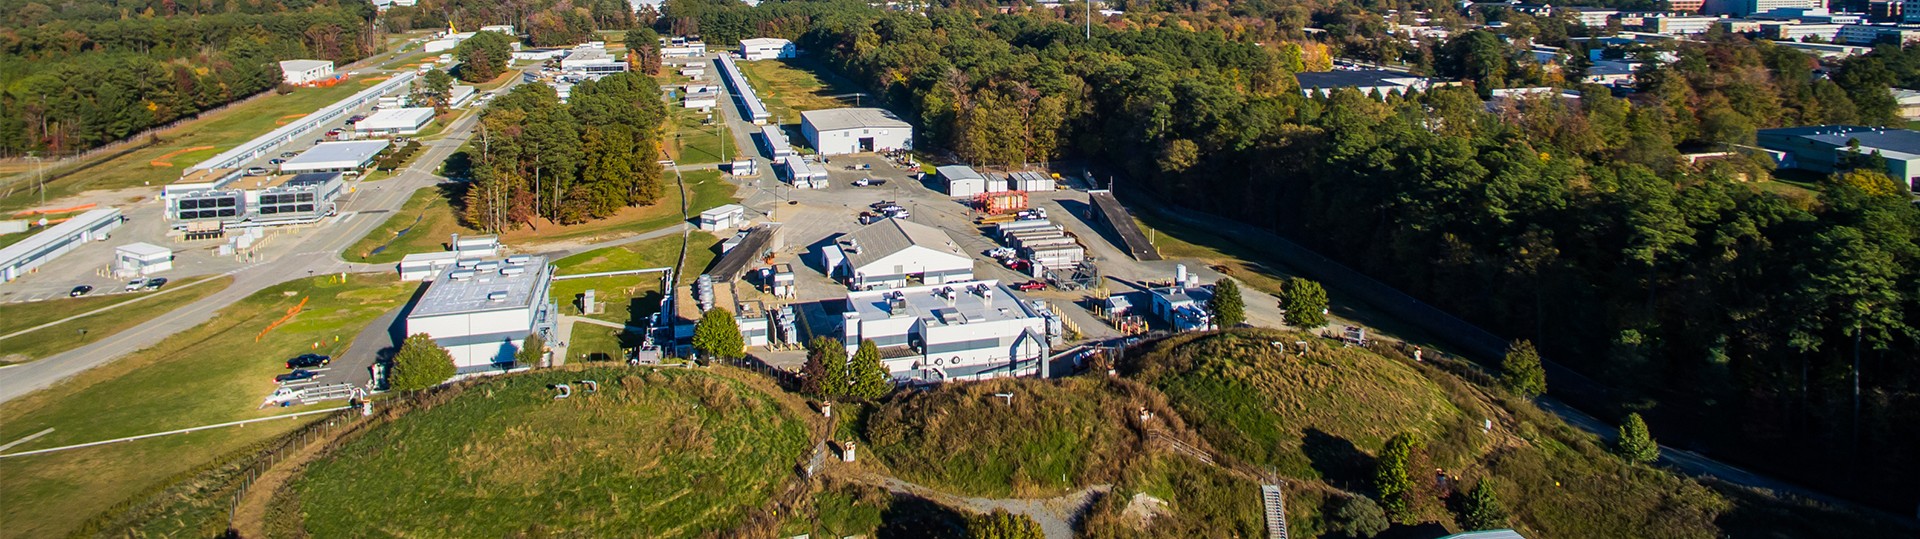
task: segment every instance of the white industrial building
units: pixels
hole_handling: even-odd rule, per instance
[[[117,278],[143,277],[171,270],[173,265],[173,254],[172,249],[142,242],[116,247],[112,273]]]
[[[746,223],[745,214],[746,208],[738,204],[728,204],[700,212],[699,220],[699,229],[707,231],[717,231],[734,229],[738,228]]]
[[[292,85],[309,85],[333,78],[335,66],[332,61],[298,59],[278,62],[283,75],[283,82]]]
[[[477,261],[498,256],[501,251],[497,236],[489,235],[464,237],[458,234],[453,234],[449,242],[450,250],[432,253],[418,253],[405,255],[396,267],[401,281],[420,281],[436,279],[447,269],[454,267],[461,261]]]
[[[91,241],[102,241],[108,239],[110,231],[125,221],[120,211],[114,207],[86,211],[65,221],[48,227],[42,231],[21,241],[0,249],[0,282],[9,282],[62,255]]]
[[[988,181],[986,177],[971,167],[962,165],[937,166],[936,171],[945,182],[947,193],[952,197],[973,197],[987,192]]]
[[[462,260],[433,280],[406,318],[406,334],[426,333],[451,354],[458,374],[464,375],[503,372],[532,366],[515,364],[515,356],[531,333],[550,334],[557,310],[548,297],[554,270],[544,257],[518,255],[501,260]]]
[[[629,67],[626,62],[610,55],[601,43],[596,42],[586,44],[573,48],[559,61],[562,71],[583,73],[589,75],[603,75],[628,71]]]
[[[1165,321],[1177,332],[1215,329],[1209,304],[1213,294],[1212,288],[1199,286],[1183,265],[1178,265],[1175,281],[1169,286],[1150,288],[1151,308],[1154,315]]]
[[[912,126],[891,112],[877,108],[841,108],[802,112],[802,134],[820,155],[837,155],[895,150],[910,150],[912,146]]]
[[[201,222],[222,223],[226,226],[266,226],[313,223],[335,212],[335,201],[344,189],[343,175],[337,172],[267,176],[253,176],[218,189],[200,190],[167,199],[166,214],[170,220],[180,223],[175,228],[187,229],[190,223]]]
[[[974,280],[974,260],[960,249],[944,231],[901,219],[889,218],[844,235],[836,243],[825,250],[826,266],[842,277],[855,289],[897,288],[921,284],[940,284]]]
[[[660,53],[663,58],[687,58],[703,56],[707,53],[706,45],[701,42],[690,42],[682,40],[676,40],[676,42],[665,44],[660,47]],[[661,38],[664,43],[666,38]]]
[[[386,137],[406,135],[415,135],[433,120],[435,111],[429,107],[411,107],[380,110],[353,125],[356,136],[364,138],[369,137]]]
[[[740,40],[740,52],[743,59],[749,61],[772,59],[793,58],[797,53],[795,46],[790,40],[775,38],[751,38]]]
[[[279,165],[280,171],[284,174],[292,174],[316,172],[340,172],[357,171],[370,166],[378,155],[391,145],[389,140],[380,140],[329,142],[318,144]]]
[[[216,188],[240,177],[245,163],[276,152],[283,146],[327,125],[388,93],[408,88],[419,75],[409,71],[399,73],[364,90],[249,141],[189,167],[184,171],[180,180],[163,188],[163,196],[170,197],[201,190]]]
[[[477,94],[475,87],[468,85],[451,85],[450,87],[447,102],[448,107],[462,107],[474,98]]]
[[[684,108],[703,111],[707,111],[718,106],[720,94],[716,91],[703,91],[699,92],[689,92],[685,94],[682,104]]]
[[[1019,300],[1011,289],[994,280],[910,287],[897,290],[854,291],[847,295],[842,338],[850,352],[866,339],[881,349],[883,360],[896,384],[920,384],[1014,376],[1049,376],[1045,364],[1050,351],[1050,329],[1055,325],[1043,308]]]

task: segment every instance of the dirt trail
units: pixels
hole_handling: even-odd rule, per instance
[[[329,435],[313,436],[305,445],[294,450],[263,472],[251,483],[236,507],[229,525],[239,537],[256,538],[265,536],[265,521],[269,506],[275,493],[301,469],[308,463],[320,455],[329,442],[355,429],[359,425],[348,425]]]

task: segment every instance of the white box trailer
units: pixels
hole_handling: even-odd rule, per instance
[[[1036,266],[1045,266],[1049,268],[1062,269],[1076,267],[1085,257],[1085,249],[1077,245],[1060,245],[1029,249],[1027,258]]]
[[[999,224],[996,228],[996,234],[1004,239],[1011,233],[1026,230],[1035,230],[1053,228],[1059,228],[1048,220],[1040,219],[1033,219],[1031,220],[1022,220]]]

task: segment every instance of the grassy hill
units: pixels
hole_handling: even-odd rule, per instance
[[[1140,408],[1170,411],[1147,390],[1135,384],[1095,378],[1073,378],[1055,381],[1021,379],[945,385],[923,392],[905,392],[874,410],[866,419],[864,437],[872,452],[894,473],[904,479],[957,494],[993,497],[1049,497],[1087,485],[1112,482],[1129,463],[1144,451],[1146,438],[1133,417]]]
[[[1729,508],[1727,501],[1698,483],[1655,468],[1628,465],[1609,454],[1589,436],[1578,433],[1524,401],[1468,383],[1451,374],[1371,349],[1347,347],[1284,332],[1248,330],[1169,339],[1136,360],[1133,377],[1165,392],[1174,405],[1217,450],[1252,467],[1272,469],[1285,477],[1329,486],[1330,497],[1371,496],[1374,457],[1392,435],[1406,431],[1426,440],[1432,463],[1448,476],[1438,493],[1458,499],[1478,478],[1489,478],[1515,518],[1514,525],[1529,537],[1588,537],[1603,529],[1627,537],[1716,537],[1720,532],[1714,522]],[[1457,530],[1446,500],[1432,500],[1418,521]],[[1302,339],[1314,343],[1311,351],[1284,351],[1272,342],[1293,343]],[[1495,427],[1483,432],[1479,422],[1491,418]],[[1316,526],[1327,519],[1316,514]]]
[[[277,505],[296,505],[302,522],[278,524],[317,537],[380,535],[401,536],[498,537],[511,535],[694,537],[739,526],[792,476],[790,469],[810,452],[806,424],[760,384],[700,371],[643,371],[621,368],[550,370],[482,382],[446,402],[412,412],[363,433],[311,465],[283,494]],[[599,393],[576,392],[572,398],[557,400],[548,385],[595,378],[602,384]]]

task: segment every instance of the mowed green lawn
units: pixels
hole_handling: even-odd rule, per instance
[[[650,273],[556,280],[551,288],[552,300],[562,306],[562,312],[627,325],[639,325],[642,319],[656,311],[662,296],[660,281],[663,273]],[[586,252],[559,260],[555,263],[561,276],[633,269],[671,267],[679,257],[682,239],[679,235]],[[580,313],[578,299],[587,289],[595,290],[596,300],[605,304],[604,310],[596,314]]]
[[[408,254],[438,252],[446,250],[452,234],[477,234],[478,232],[463,226],[449,201],[452,191],[444,187],[420,189],[413,194],[401,209],[391,214],[385,222],[342,252],[343,258],[369,263],[395,263]]]
[[[0,441],[9,442],[53,427],[52,433],[8,450],[13,453],[334,406],[339,402],[285,409],[257,407],[276,386],[271,377],[285,371],[283,359],[311,350],[338,356],[364,326],[383,313],[404,304],[416,286],[388,276],[351,276],[344,284],[331,277],[297,280],[268,288],[222,311],[207,323],[171,337],[154,346],[83,373],[51,388],[0,405]],[[221,455],[298,427],[305,419],[293,419],[25,457],[0,459],[0,532],[4,538],[61,536],[104,509]],[[256,336],[305,298],[303,311],[255,342]]]
[[[356,78],[327,88],[299,88],[288,94],[264,97],[196,120],[166,135],[160,143],[145,147],[49,182],[46,200],[51,200],[95,189],[116,189],[148,185],[157,187],[178,179],[185,168],[279,127],[280,123],[314,111],[366,88],[361,79]],[[29,189],[0,199],[0,211],[10,212],[39,205],[40,196]],[[214,147],[169,156],[170,153],[203,146]],[[154,166],[154,161],[168,162],[172,166]]]
[[[880,106],[870,95],[859,99],[835,97],[864,92],[857,85],[833,75],[809,58],[737,62],[741,70],[774,119],[784,124],[800,124],[800,112],[814,110],[856,106]]]
[[[594,537],[700,537],[738,525],[748,512],[763,505],[810,449],[804,423],[762,390],[779,391],[768,384],[754,385],[703,371],[600,368],[583,370],[547,370],[486,381],[443,404],[414,412],[371,430],[313,464],[291,486],[298,500],[276,499],[275,504],[296,504],[311,536],[488,537],[539,535]],[[600,381],[598,394],[577,390],[573,397],[556,401],[550,385],[585,379]]]
[[[342,253],[347,259],[371,263],[394,263],[408,254],[444,251],[451,234],[480,234],[461,224],[450,198],[455,193],[447,189],[424,189],[415,193],[403,208]],[[547,243],[567,241],[598,241],[616,239],[668,227],[684,221],[680,211],[680,198],[669,170],[664,196],[653,205],[626,208],[610,218],[566,226],[523,227],[501,235],[502,242],[514,248],[526,251]],[[719,171],[705,170],[684,173],[690,197],[689,213],[693,213],[735,202],[733,186],[722,180]],[[379,253],[371,252],[382,245],[387,246]]]
[[[741,154],[734,144],[730,130],[721,118],[721,113],[717,110],[709,114],[682,107],[677,99],[667,105],[671,117],[664,134],[664,144],[669,158],[681,164],[727,163]],[[711,124],[706,123],[711,117]]]
[[[15,304],[0,305],[0,364],[30,361],[89,344],[223,290],[233,282],[231,277],[222,276],[212,278],[198,277],[179,280],[158,292],[123,293]],[[27,329],[107,307],[116,307],[107,311],[11,337],[3,337]]]

